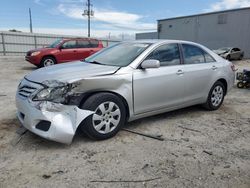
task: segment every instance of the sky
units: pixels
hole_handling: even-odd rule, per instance
[[[91,0],[92,8],[94,12],[94,16],[91,19],[91,37],[107,38],[109,35],[112,38],[122,38],[126,39],[134,38],[135,33],[156,31],[157,25],[157,20],[161,19],[202,13],[250,6],[250,0],[170,0]],[[29,16],[28,9],[31,8],[32,14],[33,32],[38,33],[63,34],[70,35],[87,36],[87,18],[81,15],[86,7],[86,0],[1,0],[0,9],[0,30],[16,29],[25,32],[29,32]]]

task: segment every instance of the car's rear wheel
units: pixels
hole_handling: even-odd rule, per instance
[[[242,60],[244,56],[242,53],[239,58],[239,60]]]
[[[222,104],[224,99],[225,93],[225,87],[223,83],[219,81],[217,81],[210,90],[207,100],[207,102],[203,105],[206,109],[211,110],[217,110]]]
[[[50,56],[46,57],[45,57],[41,60],[40,67],[46,67],[51,66],[56,64],[56,62],[55,58],[54,58]]]
[[[92,96],[87,99],[87,101],[80,107],[83,109],[94,111],[94,114],[85,119],[85,121],[80,125],[82,130],[83,131],[90,137],[99,140],[107,139],[113,137],[120,129],[124,124],[126,119],[126,111],[123,103],[119,97],[113,94],[109,93],[100,93]]]

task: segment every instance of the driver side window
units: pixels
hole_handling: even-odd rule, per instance
[[[147,58],[145,59],[152,59],[159,60],[161,66],[166,66],[179,65],[181,61],[180,59],[180,55],[179,48],[177,44],[166,44],[159,47],[149,54]]]

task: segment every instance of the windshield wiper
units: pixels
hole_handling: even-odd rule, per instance
[[[84,61],[88,63],[94,64],[105,65],[101,63],[96,61]]]

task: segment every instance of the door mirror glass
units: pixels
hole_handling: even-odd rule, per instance
[[[149,59],[144,61],[143,61],[141,65],[141,68],[145,69],[152,68],[159,68],[160,66],[160,61],[159,60]]]

